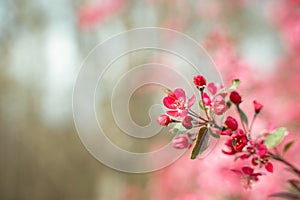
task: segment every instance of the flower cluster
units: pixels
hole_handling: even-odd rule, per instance
[[[281,141],[284,137],[286,130],[285,128],[279,128],[271,132],[265,132],[255,137],[252,131],[253,124],[256,118],[264,106],[256,100],[253,101],[253,115],[251,123],[248,122],[248,117],[240,106],[243,102],[243,97],[237,92],[240,82],[238,79],[234,79],[231,86],[226,89],[223,85],[212,82],[207,83],[205,77],[201,75],[194,76],[194,84],[199,93],[200,98],[199,102],[200,112],[195,112],[192,108],[196,100],[196,95],[194,94],[188,99],[184,90],[180,88],[173,90],[166,89],[167,95],[163,100],[163,104],[168,110],[157,119],[158,124],[165,126],[173,126],[169,131],[175,135],[172,141],[173,148],[182,149],[193,147],[191,155],[191,159],[195,159],[205,151],[209,145],[209,137],[219,138],[226,137],[225,147],[222,151],[225,155],[235,156],[235,160],[241,160],[248,164],[240,169],[233,169],[232,171],[238,174],[242,179],[245,188],[251,188],[253,184],[259,180],[259,176],[266,174],[262,171],[263,167],[269,173],[273,173],[273,165],[270,161],[275,157],[271,152]],[[224,116],[225,112],[233,108],[237,112],[237,116]]]

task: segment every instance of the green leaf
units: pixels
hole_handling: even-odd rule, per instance
[[[285,131],[286,133],[286,128],[282,127],[280,128],[278,128],[269,134],[265,140],[264,143],[267,147],[268,148],[272,148],[276,146],[281,142],[284,137]]]
[[[226,102],[227,108],[227,109],[231,109],[230,108],[232,104],[230,101],[228,101]]]
[[[206,127],[202,127],[199,131],[195,144],[195,146],[193,148],[191,156],[191,159],[195,159],[202,153],[207,149],[208,145],[208,138],[209,140],[208,129]]]
[[[205,107],[201,99],[199,102],[199,107],[203,110],[205,110]]]
[[[240,156],[236,156],[234,159],[234,161],[236,161],[242,157]]]
[[[185,133],[186,131],[185,127],[183,127],[181,123],[176,123],[173,127],[173,134],[177,135]]]
[[[241,118],[244,123],[248,126],[248,119],[246,115],[241,109],[238,105],[237,107],[238,111]]]
[[[238,79],[234,79],[232,80],[232,84],[228,89],[228,91],[232,91],[237,90],[239,86],[241,81]]]
[[[296,141],[292,141],[288,142],[288,143],[284,145],[283,152],[284,155],[291,147],[295,142]]]
[[[220,137],[220,135],[214,132],[210,129],[209,130],[210,135],[214,137],[215,138],[219,139]]]
[[[168,94],[169,92],[173,92],[171,90],[167,88],[163,88],[164,93]]]
[[[173,134],[175,134],[176,135],[185,133],[186,131],[185,127],[183,127],[181,123],[176,123],[176,124],[173,128]]]
[[[232,140],[232,146],[236,146],[236,140]]]

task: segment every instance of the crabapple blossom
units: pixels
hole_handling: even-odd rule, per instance
[[[195,100],[195,95],[194,95],[187,101],[185,92],[183,89],[179,88],[178,88],[173,91],[169,92],[167,98],[166,96],[163,100],[164,105],[169,109],[171,109],[167,111],[167,115],[168,114],[174,117],[181,117],[181,118],[185,117],[188,113],[188,109],[194,104]]]
[[[177,149],[184,149],[189,147],[189,145],[188,136],[185,134],[181,134],[183,135],[180,135],[172,139],[172,146]]]
[[[245,188],[251,188],[254,183],[258,181],[258,177],[265,174],[256,170],[264,169],[271,174],[274,170],[271,161],[273,159],[286,163],[279,155],[270,153],[270,149],[278,145],[285,135],[286,129],[281,128],[269,130],[255,137],[252,131],[253,123],[263,107],[263,105],[256,101],[253,101],[255,114],[250,124],[248,121],[248,116],[241,108],[242,99],[239,93],[235,90],[239,85],[240,80],[234,79],[231,86],[227,88],[215,83],[211,82],[206,87],[206,79],[201,75],[194,76],[194,83],[199,91],[200,97],[199,105],[205,114],[204,116],[192,110],[191,107],[195,102],[195,94],[187,101],[186,95],[184,89],[178,88],[173,91],[168,92],[168,96],[163,99],[163,103],[167,109],[167,115],[161,115],[158,119],[159,124],[164,125],[171,123],[176,124],[170,132],[176,135],[172,141],[172,146],[177,149],[184,149],[194,146],[191,155],[191,159],[195,159],[204,152],[199,149],[203,149],[203,138],[205,134],[209,134],[209,137],[227,137],[225,144],[225,148],[222,150],[223,154],[235,157],[235,161],[239,161],[248,162],[248,165],[243,167],[240,170],[236,169],[231,170],[240,175]],[[238,117],[228,116],[219,123],[216,116],[223,114],[231,108],[235,109]],[[235,104],[236,106],[231,107],[231,103]],[[236,120],[240,118],[240,123]],[[239,123],[242,126],[239,128]],[[292,170],[297,171],[297,169]]]

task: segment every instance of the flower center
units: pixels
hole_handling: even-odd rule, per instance
[[[179,109],[184,109],[185,107],[184,103],[185,103],[183,98],[179,98],[179,99],[175,101],[176,104]]]

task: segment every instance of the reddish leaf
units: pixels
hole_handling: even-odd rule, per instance
[[[279,193],[275,193],[271,195],[268,196],[271,197],[276,197],[283,198],[287,199],[298,200],[300,199],[300,195],[295,194],[286,192],[281,192]]]
[[[294,189],[295,189],[300,192],[300,181],[293,179],[292,180],[288,180],[288,181]]]

